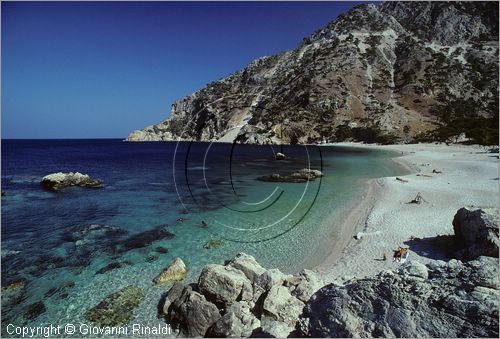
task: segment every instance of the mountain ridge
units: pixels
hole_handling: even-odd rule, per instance
[[[387,143],[438,140],[445,141],[463,132],[472,142],[487,143],[498,143],[498,3],[486,2],[385,2],[378,5],[366,4],[355,7],[306,38],[295,49],[252,61],[244,69],[212,83],[173,104],[170,117],[162,122],[131,133],[127,141],[154,141],[185,140],[237,142],[262,144],[285,143],[317,143],[350,140]]]

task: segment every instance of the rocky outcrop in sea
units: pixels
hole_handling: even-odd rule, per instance
[[[465,140],[487,144],[498,143],[498,5],[493,2],[385,2],[378,5],[366,4],[357,6],[306,38],[293,50],[255,60],[242,70],[212,83],[192,94],[175,102],[172,106],[169,118],[159,123],[131,133],[126,140],[137,141],[186,140],[239,142],[261,144],[284,143],[315,143],[351,140],[386,143],[433,140]]]
[[[104,186],[102,181],[98,179],[93,179],[88,175],[77,172],[73,173],[74,172],[65,173],[59,172],[44,176],[42,179],[41,184],[44,189],[54,191],[58,191],[67,187],[74,186],[84,187],[91,188],[100,188]]]

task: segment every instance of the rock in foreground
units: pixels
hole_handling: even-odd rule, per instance
[[[276,269],[265,270],[252,256],[241,253],[224,265],[208,265],[203,269],[197,285],[183,285],[176,282],[166,296],[163,313],[173,326],[179,329],[181,336],[238,337],[292,337],[297,336],[330,337],[498,337],[498,287],[498,258],[483,257],[465,264],[455,259],[448,262],[437,261],[427,266],[417,262],[408,262],[395,271],[385,271],[374,277],[350,281],[345,285],[332,284],[325,286],[317,274],[306,269],[295,275],[286,275]]]
[[[482,255],[495,257],[499,257],[499,222],[498,209],[494,208],[472,210],[464,207],[458,210],[453,220],[453,226],[457,244],[460,248],[456,255],[463,260],[469,260],[474,259]]]
[[[175,283],[166,296],[163,313],[173,326],[179,329],[181,335],[189,336],[239,337],[252,335],[261,336],[287,336],[292,333],[296,333],[297,323],[305,305],[302,300],[309,298],[323,283],[319,277],[312,271],[304,270],[300,273],[295,275],[286,275],[275,269],[266,271],[252,256],[240,253],[225,265],[206,265],[202,271],[196,288]]]
[[[498,337],[499,324],[498,319],[498,259],[489,257],[481,257],[476,260],[464,264],[454,259],[446,263],[441,261],[427,266],[414,262],[403,265],[398,272],[386,271],[375,277],[358,280],[341,287],[330,285],[324,287],[313,295],[306,308],[305,316],[309,318],[309,323],[307,335],[315,337]]]
[[[101,180],[92,178],[88,175],[82,174],[78,172],[74,173],[72,172],[66,173],[59,172],[44,176],[41,183],[44,189],[55,191],[58,191],[67,187],[74,186],[93,188],[99,188],[103,187],[103,183]]]

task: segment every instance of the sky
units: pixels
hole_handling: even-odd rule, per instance
[[[304,38],[361,2],[7,2],[1,1],[1,106],[2,138],[124,138],[133,130],[157,123],[168,117],[172,103],[212,82],[241,69],[254,59],[297,47]]]

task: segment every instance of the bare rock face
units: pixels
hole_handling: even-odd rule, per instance
[[[187,269],[185,264],[181,258],[176,258],[167,268],[156,277],[155,277],[153,281],[156,285],[160,285],[165,283],[170,282],[180,281],[184,279],[187,274]]]
[[[458,210],[453,220],[453,226],[457,243],[461,249],[457,252],[457,256],[465,260],[471,260],[483,255],[495,257],[499,257],[499,220],[498,209],[494,208],[473,210],[464,207]]]
[[[184,335],[188,337],[203,337],[209,328],[220,318],[220,314],[218,308],[212,303],[206,300],[204,296],[187,286],[183,290],[181,296],[174,300],[170,314],[170,319],[173,325],[179,327]]]
[[[219,140],[259,144],[287,143],[292,144],[317,143],[348,140],[385,143],[404,142],[415,140],[445,140],[462,133],[474,142],[493,144],[498,142],[498,6],[493,2],[386,2],[377,6],[370,4],[357,6],[306,38],[293,50],[255,60],[242,70],[209,85],[173,104],[169,119],[130,134],[127,140],[135,141],[188,140],[210,141]]]
[[[307,334],[314,337],[498,337],[498,259],[486,256],[464,264],[454,259],[447,263],[442,262],[428,267],[428,279],[421,266],[416,269],[411,268],[412,263],[408,263],[399,273],[383,272],[376,277],[356,280],[344,286],[338,287],[329,284],[316,292],[307,304],[305,313],[309,320],[309,329]]]
[[[285,285],[289,288],[293,296],[294,296],[303,302],[307,302],[314,293],[322,287],[324,286],[324,283],[320,277],[314,272],[310,270],[305,269],[289,278],[285,281]]]
[[[304,302],[296,298],[292,293],[291,284],[286,284],[287,279],[293,277],[285,274],[276,269],[266,270],[251,256],[244,253],[239,253],[225,265],[206,265],[201,273],[196,287],[183,286],[179,283],[174,284],[165,297],[163,312],[167,319],[185,335],[192,336],[227,337],[268,336],[281,336],[285,337],[296,332],[297,323],[304,307]],[[314,272],[310,272],[307,279],[303,277],[293,285],[293,289],[305,281],[319,281]],[[202,324],[197,324],[194,329],[190,329],[196,317],[202,319]],[[194,306],[203,310],[193,310]]]
[[[207,337],[247,337],[251,336],[253,332],[261,326],[260,320],[253,314],[248,304],[244,302],[236,302],[231,305],[226,312],[211,328],[208,333]]]
[[[484,256],[466,263],[453,259],[448,262],[434,261],[427,265],[416,262],[406,262],[396,271],[385,271],[374,277],[361,279],[352,279],[344,285],[325,285],[314,271],[305,270],[293,275],[286,275],[276,269],[266,270],[252,281],[247,276],[253,277],[262,268],[253,257],[240,253],[226,265],[207,265],[200,276],[198,286],[192,287],[176,283],[167,294],[163,310],[165,316],[184,336],[233,337],[293,337],[297,336],[334,337],[498,337],[499,294],[498,259]],[[235,267],[241,267],[248,275]]]
[[[41,182],[42,187],[47,190],[58,191],[66,187],[75,186],[91,188],[100,188],[104,186],[101,180],[91,178],[89,175],[82,174],[78,172],[74,173],[73,172],[65,173],[59,172],[44,176]]]
[[[255,258],[247,254],[243,253],[239,253],[229,262],[228,266],[241,270],[252,283],[261,275],[266,271],[255,259]]]
[[[262,316],[270,318],[273,320],[281,322],[286,324],[293,329],[299,317],[302,313],[304,307],[304,303],[293,296],[288,288],[282,285],[275,285],[271,287],[264,300],[262,308]]]
[[[230,266],[214,265],[206,265],[203,269],[198,281],[198,285],[200,292],[207,296],[208,300],[212,301],[217,305],[221,307],[226,307],[237,301],[251,301],[253,296],[252,283],[243,272]]]

